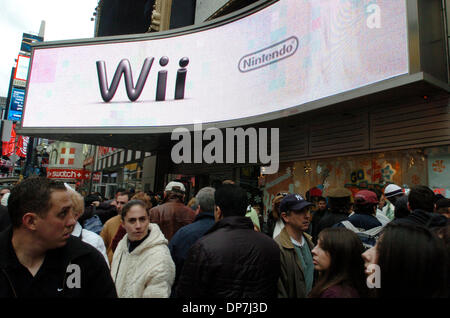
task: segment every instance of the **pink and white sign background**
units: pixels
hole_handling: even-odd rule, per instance
[[[142,127],[179,125],[234,120],[279,111],[408,73],[408,61],[406,5],[404,0],[281,0],[266,8],[240,20],[212,29],[170,38],[130,42],[35,49],[30,76],[23,122],[23,127]],[[103,60],[106,64],[107,77],[110,84],[118,63],[125,58],[131,62],[134,84],[138,79],[144,60],[148,57],[155,58],[142,93],[137,101],[131,103],[126,94],[123,76],[114,98],[107,104],[101,98],[95,61]],[[246,72],[240,72],[238,65],[242,57],[267,48],[291,37],[298,38],[298,47],[294,54],[275,63]],[[175,82],[179,59],[189,57],[184,100],[174,100]],[[155,102],[155,95],[158,71],[164,69],[168,71],[166,101]],[[375,4],[379,10],[379,27],[369,27],[370,9]],[[162,68],[158,63],[161,56],[169,57],[169,64]]]

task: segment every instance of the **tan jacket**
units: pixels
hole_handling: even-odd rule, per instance
[[[100,234],[105,244],[107,254],[109,261],[110,265],[112,263],[113,255],[114,255],[114,251],[112,251],[112,242],[120,226],[121,222],[121,217],[120,215],[116,215],[108,220],[104,225],[104,226]]]
[[[280,248],[280,263],[281,267],[280,276],[278,283],[278,298],[307,298],[305,280],[303,270],[299,259],[295,251],[294,246],[285,227],[279,234],[275,239]],[[303,235],[311,250],[314,248],[310,235],[304,233]]]

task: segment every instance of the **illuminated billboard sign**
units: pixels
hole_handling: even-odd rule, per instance
[[[18,55],[17,63],[15,72],[14,79],[19,80],[25,81],[27,80],[28,72],[30,61],[30,57],[28,56],[22,55]]]
[[[132,41],[111,39],[107,42],[98,41],[37,46],[34,51],[22,128],[56,127],[61,128],[80,127],[166,127],[199,123],[225,122],[278,112],[284,117],[290,108],[359,88],[409,73],[406,6],[405,0],[314,1],[280,0],[248,16],[213,28],[161,38],[144,38]]]
[[[21,120],[24,102],[25,96],[25,91],[24,89],[12,88],[11,94],[10,103],[8,111],[8,120],[19,121]]]

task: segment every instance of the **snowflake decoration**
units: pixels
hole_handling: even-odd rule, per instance
[[[391,165],[389,164],[384,167],[386,168],[381,169],[381,173],[383,178],[386,180],[391,180],[391,178],[395,173],[396,171],[392,169]]]
[[[319,166],[317,166],[317,171],[316,169],[318,175],[319,174],[322,172],[322,168],[319,164]]]
[[[261,198],[258,194],[257,197],[256,195],[254,199],[255,203],[261,203]]]
[[[330,184],[327,179],[326,181],[325,179],[325,182],[323,184],[323,188],[325,189],[329,188]]]

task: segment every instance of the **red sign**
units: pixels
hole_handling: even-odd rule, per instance
[[[94,173],[93,177],[93,181],[100,182],[101,178],[101,172],[97,172],[95,173]]]
[[[433,190],[435,194],[440,194],[444,196],[446,196],[446,189],[444,188],[438,188]]]
[[[73,165],[75,160],[75,153],[76,149],[75,148],[71,148],[67,149],[68,148],[62,147],[60,153],[60,164],[62,165],[66,164],[69,165]],[[67,162],[66,160],[67,158]]]
[[[47,176],[48,178],[57,179],[83,179],[84,174],[84,171],[80,169],[48,169],[47,172]]]
[[[27,155],[27,150],[29,139],[29,137],[25,136],[26,137],[20,136],[19,136],[17,145],[16,154],[21,157],[25,158]]]
[[[117,148],[109,147],[107,147],[99,146],[98,152],[100,157],[102,157],[110,153],[114,152]]]
[[[15,130],[16,124],[13,124],[12,127],[11,133],[11,137],[9,142],[2,142],[2,155],[5,156],[11,156],[14,152],[15,147],[16,143],[16,134]]]
[[[95,172],[93,175],[92,181],[99,182],[101,178],[101,172]],[[91,177],[91,172],[86,170],[83,170],[83,175],[82,179],[87,180],[89,180]]]
[[[91,172],[85,170],[79,169],[48,169],[47,172],[47,177],[51,179],[68,179],[85,180],[89,180],[91,176]],[[99,182],[101,178],[101,172],[96,172],[93,176],[93,181]]]

